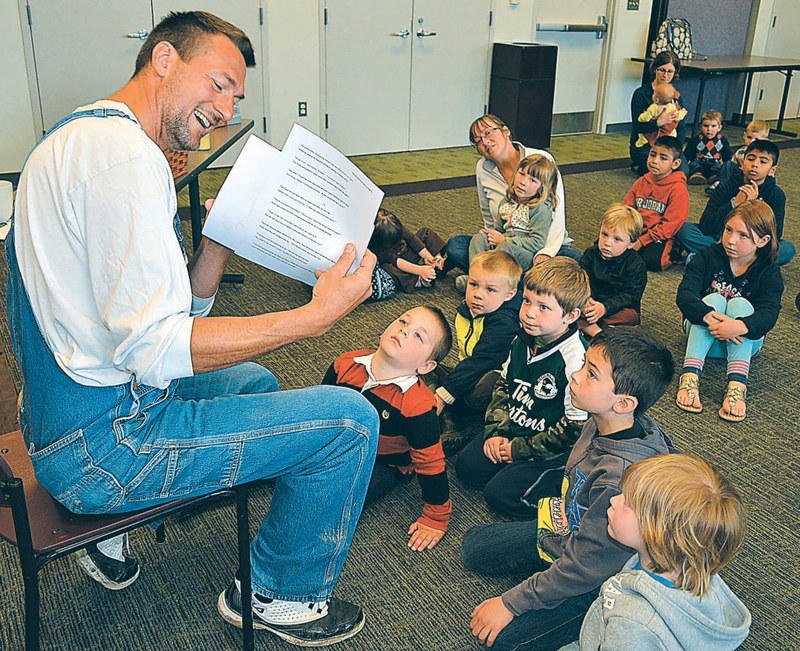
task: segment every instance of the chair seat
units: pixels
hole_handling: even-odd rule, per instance
[[[133,512],[100,516],[74,514],[57,502],[36,479],[33,467],[20,430],[0,435],[0,455],[7,462],[15,476],[23,481],[34,550],[37,555],[65,555],[103,537],[108,533],[162,519],[174,512],[185,508],[193,502],[205,502],[215,495],[228,495],[232,492],[226,489],[204,496],[171,501],[164,504]],[[11,511],[7,509],[0,509],[0,537],[17,546],[17,539]]]

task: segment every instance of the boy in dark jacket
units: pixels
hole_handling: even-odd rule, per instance
[[[513,339],[519,327],[518,315],[521,302],[517,289],[522,273],[521,267],[510,254],[495,249],[475,255],[470,265],[465,299],[456,311],[455,328],[460,362],[452,369],[440,366],[434,379],[439,386],[435,390],[438,414],[442,415],[442,441],[446,455],[454,454],[464,447],[471,438],[470,423],[480,425],[502,365],[507,356]],[[452,412],[458,412],[461,418],[455,421]]]
[[[573,376],[570,386],[573,404],[591,414],[568,459],[560,496],[540,500],[538,528],[524,521],[475,526],[466,532],[462,545],[462,560],[469,570],[487,574],[530,571],[532,576],[499,596],[486,600],[474,609],[470,625],[473,634],[481,642],[503,651],[518,648],[558,647],[577,638],[582,619],[603,581],[620,571],[633,552],[608,536],[606,513],[612,497],[619,495],[622,478],[627,467],[644,458],[674,451],[671,440],[645,412],[661,397],[672,379],[674,366],[669,349],[638,329],[618,328],[604,331],[591,342],[583,368]]]
[[[641,257],[631,248],[641,235],[643,224],[641,216],[634,208],[617,203],[610,206],[603,216],[598,240],[584,252],[580,265],[587,273],[591,287],[591,297],[584,308],[582,317],[578,319],[578,327],[586,336],[593,337],[608,325],[638,325],[640,321],[641,300],[647,283],[647,269]]]
[[[734,170],[730,179],[721,182],[711,196],[698,224],[687,222],[681,227],[676,236],[678,243],[691,255],[719,241],[722,235],[725,219],[732,209],[737,207],[749,199],[760,199],[769,205],[774,213],[779,244],[777,264],[782,265],[790,261],[796,253],[796,247],[787,240],[782,240],[785,214],[786,197],[784,192],[778,185],[775,178],[780,154],[780,150],[774,142],[758,139],[752,141],[746,150],[741,170]]]
[[[679,171],[681,160],[680,142],[673,136],[660,136],[651,148],[648,158],[648,173],[638,179],[627,193],[622,203],[636,209],[642,217],[643,227],[641,236],[632,246],[633,250],[638,251],[650,271],[661,271],[672,265],[670,257],[673,245],[673,237],[686,220],[689,207],[689,197],[684,173]]]

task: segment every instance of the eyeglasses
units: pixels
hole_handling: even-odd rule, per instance
[[[478,137],[474,138],[473,145],[476,149],[480,146],[484,140],[491,136],[496,131],[501,129],[501,127],[493,127],[495,128],[490,128],[485,131]]]
[[[675,73],[675,69],[674,68],[670,69],[665,68],[661,67],[663,68],[658,68],[657,67],[656,72],[661,74],[664,75],[671,75]]]

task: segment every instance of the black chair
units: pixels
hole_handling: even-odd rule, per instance
[[[248,493],[246,485],[218,491],[206,496],[173,501],[162,505],[130,513],[101,516],[89,516],[73,514],[56,502],[36,480],[30,458],[20,431],[0,435],[0,536],[17,547],[24,582],[25,604],[25,629],[26,651],[39,651],[40,602],[38,572],[52,561],[102,541],[151,523],[161,521],[168,516],[224,496],[235,496],[242,603],[249,604],[251,600],[250,547],[248,513]],[[243,608],[243,649],[253,651],[253,625],[251,608]],[[164,542],[163,521],[156,532],[158,542]]]

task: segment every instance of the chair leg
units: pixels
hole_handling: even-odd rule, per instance
[[[254,651],[254,637],[252,607],[251,608],[252,594],[250,554],[250,542],[248,504],[248,491],[246,487],[239,486],[235,488],[237,530],[242,607],[242,624],[243,646],[244,651]]]
[[[27,562],[21,558],[21,564],[23,567],[23,572],[25,607],[25,645],[26,651],[39,651],[40,645],[40,598],[38,576],[37,572],[32,561]]]

